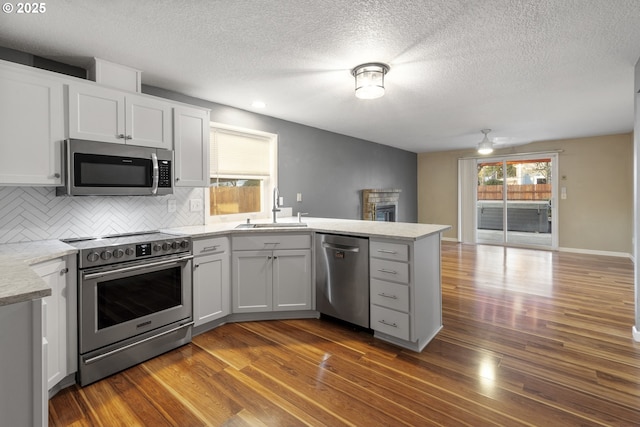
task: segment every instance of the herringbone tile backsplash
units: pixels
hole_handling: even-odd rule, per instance
[[[134,232],[203,224],[203,213],[189,211],[189,200],[195,198],[204,200],[204,190],[200,188],[192,189],[175,189],[174,195],[155,197],[132,196],[122,197],[56,197],[54,187],[0,187],[0,243],[7,243]],[[176,199],[176,212],[169,213],[167,206],[170,199]]]

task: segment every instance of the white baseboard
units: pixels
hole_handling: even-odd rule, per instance
[[[570,248],[566,248],[560,247],[562,248],[558,248],[558,251],[565,252],[585,254],[596,255],[606,256],[619,257],[628,258],[632,259],[632,255],[629,253],[609,251],[592,250],[584,249]]]
[[[632,254],[623,252],[608,251],[592,250],[586,249],[572,248],[560,247],[556,251],[564,252],[585,254],[618,257],[624,258],[628,258],[635,262],[635,258]],[[442,241],[446,241],[458,243],[463,243],[456,238],[452,238],[442,237]],[[531,247],[531,249],[538,250],[552,250],[551,248],[543,247]],[[473,243],[471,244],[481,244],[481,243]],[[499,244],[495,244],[495,246],[500,246]],[[482,243],[483,245],[488,243]]]
[[[632,330],[632,334],[634,341],[639,342],[640,342],[640,331],[635,327],[637,326],[633,326]]]

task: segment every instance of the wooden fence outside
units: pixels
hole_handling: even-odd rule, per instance
[[[260,186],[242,186],[240,187],[210,187],[210,212],[214,215],[219,215],[260,211]]]
[[[530,201],[543,200],[547,200],[551,199],[551,184],[532,184],[528,185],[507,185],[507,200]],[[479,185],[477,198],[480,200],[503,200],[503,185]]]

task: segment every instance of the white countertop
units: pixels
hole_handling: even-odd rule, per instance
[[[237,229],[238,222],[231,222],[166,229],[162,232],[187,234],[194,238],[200,238],[233,232],[238,233],[274,232],[284,233],[305,231],[343,234],[357,236],[398,239],[414,241],[450,229],[448,225],[387,222],[303,217],[302,222],[307,224],[307,227],[278,227]],[[22,302],[51,295],[51,290],[31,267],[31,265],[77,253],[77,249],[58,240],[38,241],[0,245],[0,306]],[[298,222],[297,217],[278,218],[279,223]],[[269,223],[271,220],[256,220],[255,223]]]
[[[165,232],[182,233],[190,235],[194,238],[198,238],[227,233],[231,231],[238,233],[275,232],[298,232],[305,231],[344,234],[348,235],[409,240],[414,241],[438,233],[442,233],[452,227],[448,225],[390,222],[377,222],[373,221],[303,217],[302,222],[307,224],[307,227],[292,227],[252,228],[237,229],[238,222],[218,223],[199,226],[182,227],[164,230]],[[297,217],[278,218],[277,223],[298,223]],[[270,223],[270,220],[256,220],[251,223]]]
[[[51,290],[31,267],[31,265],[77,253],[76,249],[58,240],[39,241],[0,245],[0,289],[0,305],[7,305],[44,297],[51,295]]]

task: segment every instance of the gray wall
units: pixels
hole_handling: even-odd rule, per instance
[[[417,154],[410,152],[258,114],[210,102],[154,87],[143,85],[142,92],[149,94],[211,109],[211,121],[278,134],[279,192],[285,199],[285,206],[293,207],[294,216],[298,212],[306,212],[316,217],[360,219],[361,199],[360,190],[367,188],[388,188],[401,189],[398,211],[398,220],[404,222],[417,222]],[[303,202],[296,202],[296,193],[303,193]]]

